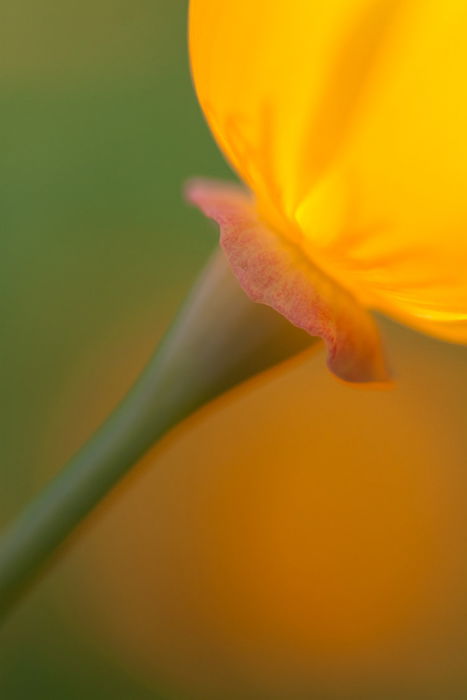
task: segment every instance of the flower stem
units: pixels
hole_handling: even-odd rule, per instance
[[[218,252],[214,255],[168,334],[127,396],[94,435],[0,536],[0,616],[4,615],[78,524],[158,439],[201,405],[242,381],[302,350],[310,344],[310,337],[292,326],[270,309],[250,302],[233,279],[222,254]]]

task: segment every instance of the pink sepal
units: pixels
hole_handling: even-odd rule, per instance
[[[240,285],[253,301],[269,305],[294,324],[312,335],[321,337],[327,346],[329,368],[341,379],[352,382],[388,382],[389,375],[378,331],[370,314],[353,296],[321,270],[296,246],[263,224],[258,218],[251,194],[239,186],[198,179],[187,183],[186,194],[188,201],[199,207],[204,214],[219,223],[221,234],[221,244]]]

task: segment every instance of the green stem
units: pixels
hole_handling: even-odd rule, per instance
[[[221,255],[217,253],[209,264],[170,331],[136,383],[121,403],[96,433],[59,473],[13,522],[0,537],[0,615],[4,614],[78,524],[141,457],[155,441],[200,406],[238,383],[304,349],[311,342],[307,335],[291,326],[270,309],[250,303],[233,279]]]

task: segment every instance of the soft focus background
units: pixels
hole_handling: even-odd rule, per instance
[[[185,423],[149,455],[75,536],[65,555],[16,611],[0,633],[0,697],[4,700],[163,700],[216,699],[456,700],[467,696],[467,421],[466,417],[467,349],[433,341],[384,321],[382,326],[398,380],[394,390],[382,392],[355,390],[338,383],[326,372],[321,353],[302,358],[230,394]],[[212,227],[182,203],[183,179],[195,174],[228,176],[199,113],[190,84],[185,43],[187,2],[180,0],[84,0],[61,3],[50,0],[4,0],[0,14],[1,223],[0,248],[1,361],[0,522],[6,522],[98,425],[138,374],[216,241]]]

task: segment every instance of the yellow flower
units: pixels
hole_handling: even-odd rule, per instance
[[[454,0],[190,0],[190,51],[195,85],[203,111],[222,150],[253,194],[237,186],[199,181],[188,186],[188,197],[221,225],[221,242],[242,286],[254,299],[271,305],[297,325],[324,338],[328,346],[330,367],[343,379],[363,381],[385,378],[386,368],[377,331],[368,309],[377,309],[416,328],[454,342],[467,342],[467,2]]]

